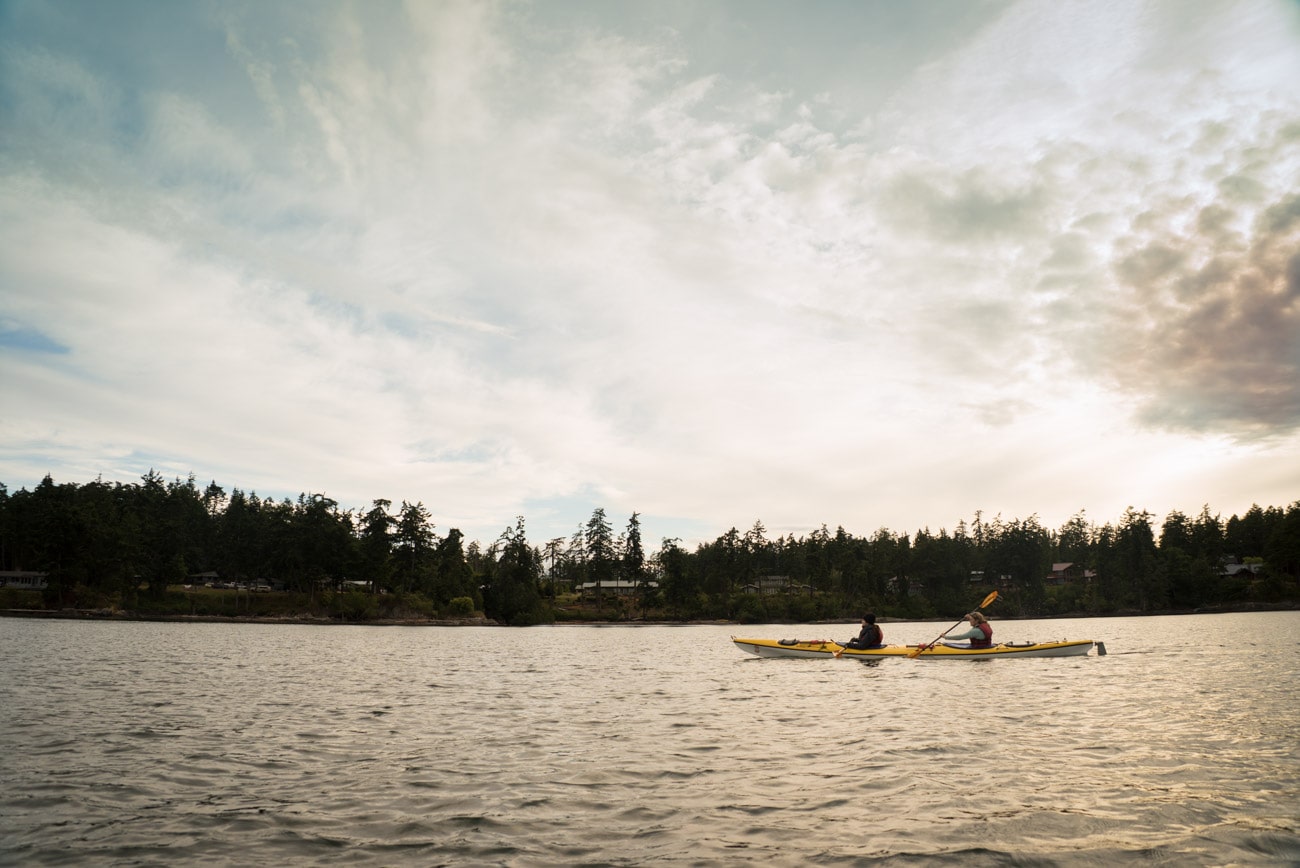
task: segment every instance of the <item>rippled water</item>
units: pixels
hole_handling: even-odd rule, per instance
[[[1300,612],[1255,614],[995,623],[1000,640],[1091,638],[1106,642],[1108,657],[978,661],[761,660],[739,652],[728,635],[848,638],[856,626],[431,628],[131,623],[0,619],[0,864],[373,864],[629,865],[848,864],[1075,865],[1138,861],[1171,865],[1300,864]],[[885,624],[889,641],[928,641],[946,624]]]

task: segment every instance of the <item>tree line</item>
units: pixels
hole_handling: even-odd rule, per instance
[[[466,540],[458,528],[439,535],[424,504],[375,499],[368,509],[345,509],[322,493],[277,501],[188,479],[166,480],[152,470],[137,482],[56,483],[48,475],[36,488],[12,493],[0,483],[0,569],[45,572],[47,603],[71,607],[92,601],[126,607],[148,604],[199,574],[214,573],[237,583],[265,582],[308,599],[345,593],[385,594],[414,611],[458,615],[477,610],[503,623],[524,624],[585,617],[805,621],[842,618],[869,608],[888,616],[918,618],[963,611],[988,590],[998,588],[1002,615],[1147,612],[1258,604],[1273,605],[1296,599],[1300,565],[1300,500],[1284,508],[1254,506],[1225,520],[1206,505],[1196,517],[1173,511],[1158,526],[1152,513],[1130,508],[1115,522],[1096,524],[1081,512],[1053,531],[1036,518],[975,517],[948,529],[901,534],[882,528],[869,536],[854,536],[841,527],[770,537],[760,520],[743,532],[735,528],[691,550],[669,537],[647,554],[636,512],[618,532],[601,507],[571,535],[535,545],[528,540],[523,516],[488,545]]]

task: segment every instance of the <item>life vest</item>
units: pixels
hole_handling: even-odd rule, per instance
[[[868,647],[883,645],[883,632],[878,625],[872,624],[874,625],[870,625],[874,631],[874,641],[869,641]]]
[[[974,626],[983,633],[983,638],[979,639],[971,638],[970,643],[971,648],[987,648],[992,646],[991,640],[993,631],[991,626],[987,623],[981,623]]]

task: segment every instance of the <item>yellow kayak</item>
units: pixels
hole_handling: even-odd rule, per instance
[[[918,645],[888,645],[864,649],[848,649],[833,640],[823,639],[802,640],[784,639],[740,638],[733,636],[732,641],[742,650],[761,657],[785,657],[810,658],[839,656],[864,659],[891,657],[908,658],[916,652]],[[972,659],[1026,657],[1061,657],[1084,656],[1096,645],[1098,656],[1106,654],[1103,643],[1090,640],[1064,640],[1055,642],[1027,643],[1000,643],[987,648],[972,648],[948,644],[938,644],[924,647],[916,659]]]

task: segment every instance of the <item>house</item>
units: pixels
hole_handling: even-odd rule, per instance
[[[48,574],[43,572],[25,571],[0,571],[0,587],[28,590],[45,590],[48,586],[47,578]]]
[[[745,585],[740,589],[747,594],[772,595],[787,593],[797,588],[789,576],[779,575],[766,575],[756,577],[754,581]],[[805,589],[807,586],[797,586]]]
[[[580,595],[584,598],[590,595],[607,594],[618,596],[633,596],[642,588],[653,590],[658,589],[658,582],[653,581],[643,582],[638,582],[626,580],[614,580],[602,582],[588,582],[580,584],[578,588]]]
[[[1059,562],[1052,565],[1051,571],[1045,578],[1045,584],[1059,586],[1078,581],[1090,582],[1097,576],[1095,571],[1085,569],[1075,562]]]
[[[1081,578],[1082,571],[1080,567],[1072,562],[1053,563],[1050,573],[1045,578],[1045,584],[1060,586],[1070,581]]]
[[[886,585],[890,592],[895,595],[899,593],[901,589],[905,589],[907,596],[914,597],[923,595],[925,591],[925,581],[922,579],[912,579],[908,577],[895,575],[886,579]]]

